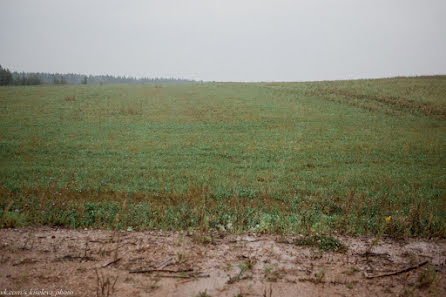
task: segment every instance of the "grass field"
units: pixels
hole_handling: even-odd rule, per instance
[[[247,231],[285,233],[328,233],[359,234],[376,233],[382,228],[384,217],[392,217],[385,230],[386,234],[398,236],[446,236],[446,76],[306,83],[205,83],[174,85],[103,85],[69,86],[0,87],[0,212],[2,226],[19,226],[31,224],[46,224],[79,227],[154,229],[196,229],[238,232]]]

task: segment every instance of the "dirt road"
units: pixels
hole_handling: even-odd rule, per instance
[[[0,295],[31,296],[177,296],[269,296],[446,296],[446,244],[445,240],[382,239],[372,250],[368,258],[365,253],[373,237],[335,237],[347,247],[346,253],[323,251],[316,247],[298,246],[294,243],[296,237],[286,237],[267,235],[256,235],[192,236],[178,232],[151,231],[147,232],[117,232],[98,230],[72,230],[41,227],[37,228],[0,229]]]

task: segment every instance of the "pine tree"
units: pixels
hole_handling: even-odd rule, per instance
[[[60,81],[56,75],[54,75],[53,78],[53,84],[56,84],[54,85],[60,84]]]
[[[12,84],[13,80],[11,72],[8,69],[2,68],[1,64],[0,67],[0,85],[8,85]]]

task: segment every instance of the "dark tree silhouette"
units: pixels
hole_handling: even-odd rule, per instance
[[[13,79],[12,74],[8,69],[4,68],[0,65],[0,85],[10,85],[13,83]]]

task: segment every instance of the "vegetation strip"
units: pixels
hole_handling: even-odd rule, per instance
[[[213,235],[199,239],[213,244],[219,234],[248,232],[286,234],[329,234],[446,237],[446,215],[445,154],[446,122],[442,112],[446,109],[446,76],[346,81],[294,83],[217,83],[98,85],[12,86],[0,87],[0,227],[15,227],[31,225],[49,225],[73,228],[93,228],[135,230],[181,230],[187,234],[197,230]],[[393,219],[383,227],[383,220],[389,217]]]

